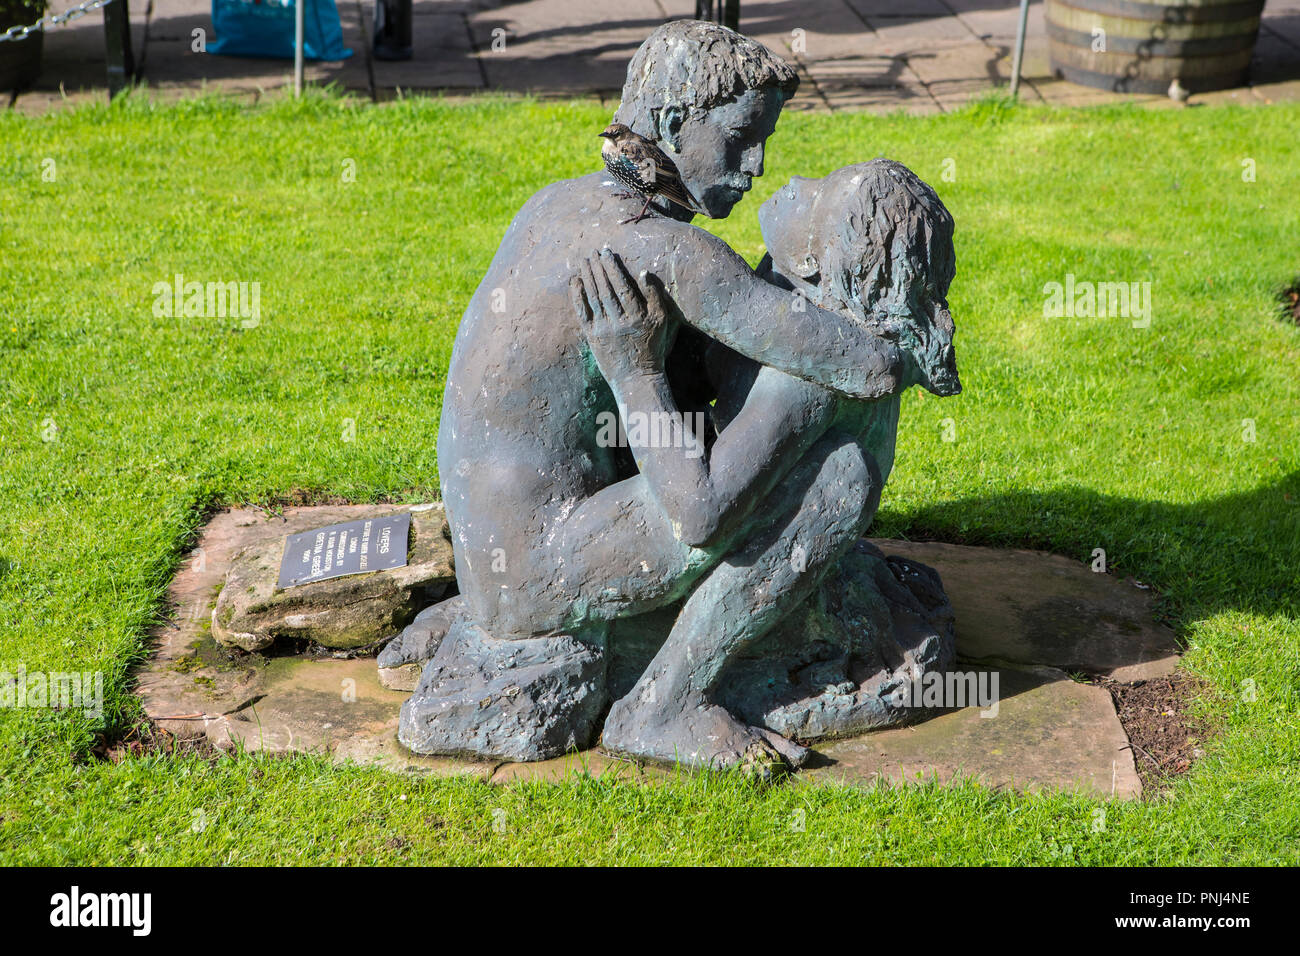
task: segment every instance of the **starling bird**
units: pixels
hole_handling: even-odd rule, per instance
[[[602,148],[602,157],[609,172],[618,180],[645,198],[645,204],[638,215],[622,223],[639,222],[646,217],[652,198],[662,196],[693,212],[700,212],[700,206],[684,185],[675,164],[655,143],[639,135],[624,124],[613,123],[598,135],[607,139]]]
[[[1170,85],[1167,92],[1170,99],[1185,105],[1190,95],[1188,90],[1181,85],[1180,80],[1176,77]]]

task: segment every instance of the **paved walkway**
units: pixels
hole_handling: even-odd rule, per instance
[[[666,19],[693,14],[694,0],[414,0],[414,60],[401,63],[373,61],[369,55],[373,0],[338,0],[346,40],[355,52],[348,61],[307,65],[310,83],[332,83],[378,102],[410,91],[464,93],[495,90],[553,95],[594,95],[616,103],[628,59],[647,34]],[[797,64],[804,82],[792,106],[803,109],[944,112],[1008,80],[1016,26],[1018,0],[743,0],[741,28]],[[196,29],[213,39],[209,0],[130,0],[134,45],[142,77],[154,95],[168,98],[213,88],[253,100],[291,84],[291,62],[214,56],[192,51]],[[102,17],[95,13],[47,33],[44,72],[36,88],[17,97],[12,107],[30,113],[105,95]],[[1300,0],[1267,0],[1250,87],[1199,98],[1255,103],[1300,99]],[[1031,3],[1022,95],[1028,100],[1067,104],[1098,103],[1126,98],[1052,78],[1049,68],[1042,1]],[[56,13],[74,4],[71,0],[52,0]],[[1137,97],[1154,103],[1162,97]]]

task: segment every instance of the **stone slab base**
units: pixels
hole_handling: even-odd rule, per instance
[[[800,773],[801,781],[860,784],[876,782],[911,783],[969,778],[994,787],[1036,791],[1045,789],[1078,790],[1096,796],[1127,798],[1140,795],[1141,785],[1126,735],[1116,715],[1109,691],[1103,687],[1075,682],[1062,672],[1045,667],[1034,672],[999,669],[1000,697],[996,709],[975,706],[947,712],[917,724],[817,746],[817,752],[832,762]]]
[[[821,762],[797,775],[806,785],[971,777],[995,787],[1076,789],[1117,799],[1136,796],[1141,791],[1127,739],[1105,688],[1071,679],[1070,674],[1105,676],[1124,682],[1148,679],[1172,672],[1178,657],[1173,633],[1152,620],[1153,593],[1064,557],[1037,552],[875,539],[876,546],[938,569],[956,614],[957,655],[970,669],[999,674],[997,716],[982,717],[978,705],[949,711],[919,723],[818,745]],[[210,633],[211,608],[232,556],[254,539],[277,533],[277,519],[251,508],[217,514],[204,529],[192,558],[184,563],[169,589],[173,620],[156,634],[155,651],[137,673],[137,689],[147,715],[160,727],[184,739],[203,737],[219,748],[327,754],[334,760],[437,775],[463,774],[499,783],[523,779],[557,780],[574,773],[658,776],[664,771],[642,768],[594,750],[533,764],[416,756],[396,742],[400,707],[409,694],[381,686],[374,658],[233,655],[216,644]],[[343,519],[394,510],[392,506],[344,507]],[[310,523],[316,516],[292,514],[291,524]],[[320,524],[341,519],[338,506]]]

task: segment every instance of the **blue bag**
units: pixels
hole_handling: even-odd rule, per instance
[[[293,58],[295,51],[295,0],[212,0],[212,18],[217,40],[208,46],[208,52],[214,54],[276,58]],[[339,61],[351,56],[353,51],[344,46],[340,20],[334,0],[303,0],[306,4],[304,11],[304,59]]]

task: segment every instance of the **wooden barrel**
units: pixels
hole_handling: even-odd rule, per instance
[[[1128,0],[1046,0],[1046,19],[1052,68],[1058,75],[1076,83],[1120,92],[1165,93],[1175,78],[1191,93],[1244,85],[1258,31],[1264,0],[1150,0],[1141,3]]]

